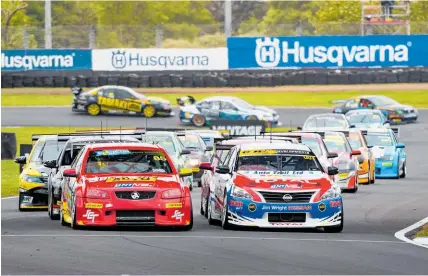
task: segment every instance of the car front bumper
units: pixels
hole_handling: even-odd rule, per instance
[[[397,167],[398,165],[396,162],[392,161],[386,161],[376,160],[375,172],[375,176],[378,178],[394,178],[398,177],[398,171]]]

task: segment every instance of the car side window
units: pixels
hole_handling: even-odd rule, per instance
[[[358,99],[355,99],[348,101],[345,105],[346,108],[353,109],[358,108],[359,103],[359,99],[357,100]]]
[[[115,98],[118,99],[122,100],[127,99],[134,99],[134,96],[129,92],[123,89],[117,89],[116,87],[115,92]]]
[[[213,101],[215,102],[211,102],[211,110],[220,110],[220,102],[218,101]]]
[[[100,90],[99,89],[98,95],[100,95],[107,98],[115,98],[115,90],[113,89],[109,89],[105,88]]]
[[[224,110],[237,110],[237,109],[232,103],[224,101],[222,101],[221,104],[221,109]]]
[[[73,161],[71,165],[71,168],[77,168],[77,166],[80,160],[82,155],[85,150],[83,149],[81,150],[80,150],[78,154],[74,160]]]
[[[218,166],[218,165],[220,161],[219,155],[220,157],[222,152],[220,149],[220,151],[216,151],[213,155],[210,162],[214,168],[215,167]]]
[[[211,107],[211,103],[207,101],[204,101],[199,103],[199,107],[205,109],[210,109]]]
[[[229,162],[231,159],[233,152],[233,150],[230,150],[227,155],[223,163],[224,165],[228,165],[229,167]]]

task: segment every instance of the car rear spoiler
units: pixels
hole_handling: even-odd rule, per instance
[[[391,129],[396,135],[398,139],[400,136],[400,129],[397,127],[391,127]]]
[[[196,101],[193,96],[187,95],[189,96],[184,96],[176,99],[178,105],[180,106],[184,106],[193,105]]]
[[[73,94],[77,96],[83,92],[84,92],[82,88],[80,87],[74,86],[76,87],[72,87],[71,90]]]
[[[331,104],[341,104],[346,102],[346,100],[329,100],[328,103]]]
[[[43,136],[57,136],[58,141],[67,141],[73,136],[69,134],[64,134],[64,135],[60,137],[59,134],[33,134],[32,137],[32,142],[34,142],[38,140]]]
[[[304,130],[301,130],[297,131],[291,131],[294,133],[314,133],[319,134],[324,140],[325,136],[325,132],[333,132],[331,131],[311,131],[307,130],[303,131]]]

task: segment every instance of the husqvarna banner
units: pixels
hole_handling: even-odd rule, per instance
[[[428,35],[381,35],[377,36],[321,36],[299,37],[230,37],[227,42],[228,50],[229,69],[278,68],[323,68],[358,67],[377,67],[428,66]]]
[[[93,50],[92,57],[93,71],[159,71],[192,70],[225,70],[228,68],[227,55],[227,48],[173,49],[152,48],[148,49],[107,49]]]

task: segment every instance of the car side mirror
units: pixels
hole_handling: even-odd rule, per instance
[[[63,175],[65,177],[77,177],[77,174],[76,169],[72,168],[64,170]]]
[[[390,124],[390,120],[389,122],[388,120],[384,122],[383,125]]]
[[[328,175],[337,175],[339,171],[337,167],[331,166],[329,166],[328,169]]]
[[[338,154],[336,153],[331,153],[329,152],[327,157],[331,159],[339,157],[338,156]]]
[[[359,150],[352,150],[351,155],[361,155],[361,151]]]
[[[361,155],[360,155],[357,160],[358,160],[359,164],[362,164],[364,162],[365,158]]]
[[[205,150],[205,152],[208,152],[213,150],[213,147],[211,146],[207,146]]]
[[[192,176],[193,174],[193,170],[191,169],[186,168],[182,168],[179,173],[180,177],[185,177]]]
[[[356,126],[354,125],[350,125],[350,128],[356,128]]]
[[[216,172],[220,174],[230,174],[230,170],[228,166],[222,165],[221,165],[216,168]]]
[[[401,143],[398,143],[396,146],[396,148],[405,148],[405,144]]]
[[[199,167],[199,169],[204,170],[212,170],[212,168],[211,163],[207,163],[207,162],[205,163],[201,163]]]
[[[51,160],[43,162],[43,166],[44,166],[48,168],[54,169],[57,168],[57,160]]]
[[[27,158],[26,156],[20,156],[16,158],[15,158],[14,162],[22,165],[25,164],[26,164]]]
[[[191,154],[191,151],[187,149],[183,149],[181,152],[181,155],[186,155]]]
[[[302,127],[299,127],[298,125],[297,130],[302,130]]]
[[[372,146],[374,145],[367,145],[367,149],[368,147],[369,149],[374,147]]]

